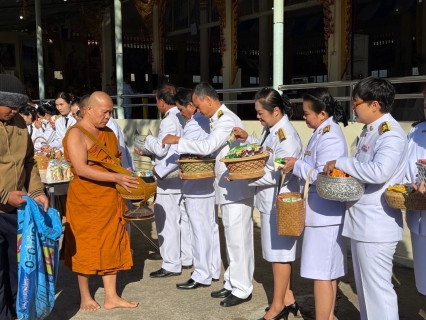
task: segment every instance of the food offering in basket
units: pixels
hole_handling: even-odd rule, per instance
[[[302,201],[302,197],[300,196],[295,196],[285,197],[282,195],[278,195],[277,198],[278,201],[280,201],[288,203],[292,203],[300,201]]]
[[[69,181],[73,179],[73,174],[69,165],[65,160],[61,160],[53,159],[55,160],[50,160],[45,174],[45,179],[47,183],[56,183]]]
[[[426,197],[414,190],[414,188],[409,184],[396,184],[398,185],[389,186],[384,194],[386,200],[390,207],[397,209],[404,210],[426,210]]]
[[[186,180],[199,179],[210,178],[215,176],[214,169],[216,160],[210,156],[204,156],[196,155],[184,154],[180,156],[179,161],[177,161],[180,165],[182,172],[182,179]]]
[[[263,147],[256,143],[255,144],[245,145],[235,147],[229,150],[228,154],[223,158],[219,161],[224,162],[229,172],[229,180],[240,180],[253,179],[262,177],[265,173],[264,168],[270,152],[263,151]]]
[[[318,193],[321,197],[329,200],[340,201],[356,201],[360,199],[364,193],[365,189],[365,185],[341,170],[333,169],[331,175],[326,175],[323,173],[317,174],[316,189]]]
[[[426,159],[419,159],[417,163],[416,163],[418,170],[418,181],[419,183],[423,181],[425,181],[426,183]]]

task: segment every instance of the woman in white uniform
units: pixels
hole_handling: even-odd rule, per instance
[[[299,308],[290,289],[291,264],[298,256],[298,237],[282,236],[278,235],[276,220],[276,210],[275,205],[276,197],[279,192],[296,192],[300,189],[298,179],[291,174],[287,174],[280,190],[281,171],[274,171],[274,158],[300,157],[302,150],[300,137],[288,118],[292,111],[290,102],[286,96],[282,96],[275,90],[271,88],[264,88],[255,95],[255,107],[258,118],[264,128],[259,142],[240,128],[234,128],[235,137],[247,143],[260,143],[266,151],[270,153],[265,169],[265,175],[249,184],[255,187],[255,205],[261,213],[261,234],[262,250],[264,259],[272,263],[274,279],[274,294],[271,306],[267,309],[263,319],[287,319],[289,312],[297,314]]]
[[[300,159],[296,158],[285,158],[286,162],[284,173],[294,172],[292,174],[306,181],[309,170],[314,169],[310,176],[310,187],[307,199],[305,227],[303,239],[301,262],[301,276],[310,279],[314,279],[314,289],[316,320],[333,320],[337,286],[336,279],[345,275],[347,271],[346,245],[342,234],[343,218],[345,211],[345,203],[323,199],[317,193],[315,185],[318,173],[322,172],[327,161],[343,156],[347,156],[348,152],[344,135],[337,122],[342,121],[347,126],[347,122],[342,108],[338,102],[334,100],[326,88],[315,88],[303,95],[303,104],[304,118],[308,127],[314,129],[313,133],[303,155]]]
[[[41,126],[42,125],[38,124],[38,129],[35,123],[37,122],[36,119],[37,116],[36,109],[28,105],[25,105],[19,109],[19,113],[20,115],[24,120],[27,126],[28,131],[32,141],[41,134],[38,131]]]
[[[426,214],[426,210],[421,211],[406,211],[406,220],[409,230],[410,228],[413,253],[414,269],[415,278],[417,290],[422,294],[426,296]],[[416,164],[417,161],[421,159],[426,159],[426,119],[415,123],[414,123],[408,137],[408,161],[406,175],[406,180],[411,183],[415,183],[416,181],[418,170]],[[426,87],[424,91],[424,116],[426,117]]]

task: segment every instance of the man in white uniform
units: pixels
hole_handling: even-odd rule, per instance
[[[182,180],[177,176],[173,178],[157,179],[157,196],[156,203],[154,207],[156,225],[161,255],[163,260],[162,267],[157,271],[151,273],[149,277],[156,278],[161,278],[180,275],[182,269],[188,269],[192,268],[192,255],[189,222],[182,195]],[[158,137],[156,138],[150,135],[146,137],[145,144],[145,148],[150,152],[155,155],[155,165],[162,163],[172,155],[176,153],[176,147],[162,148],[162,140],[166,135],[171,134],[181,136],[183,131],[183,127],[185,122],[174,103],[174,95],[176,91],[175,87],[170,84],[162,84],[157,89],[156,99],[158,108],[161,113],[165,115],[160,125]],[[135,152],[141,155],[143,154],[135,148]],[[154,166],[153,170],[156,175]]]
[[[183,283],[179,283],[176,285],[178,289],[193,289],[210,286],[212,281],[219,281],[221,266],[219,237],[218,232],[217,214],[215,208],[215,201],[214,178],[208,178],[192,180],[183,180],[182,194],[183,194],[191,228],[192,244],[192,249],[194,260],[194,270],[189,280]],[[210,124],[209,120],[198,113],[192,102],[192,89],[180,89],[174,97],[176,104],[181,114],[187,121],[184,128],[182,138],[190,140],[203,140],[208,138],[210,131]],[[165,176],[178,168],[178,164],[179,154],[175,154],[166,160],[166,164],[160,164],[156,166],[156,172],[161,177]]]
[[[208,83],[200,83],[194,89],[192,100],[193,104],[203,116],[210,118],[211,126],[210,136],[204,140],[196,141],[184,139],[174,135],[168,135],[163,140],[163,145],[177,144],[177,151],[181,154],[187,153],[201,155],[209,155],[214,153],[216,157],[215,171],[216,175],[216,204],[220,205],[225,232],[228,259],[229,265],[224,276],[225,284],[223,289],[211,292],[211,296],[215,298],[225,298],[219,305],[226,307],[234,306],[250,300],[253,287],[252,282],[254,268],[253,223],[252,218],[254,189],[249,187],[247,180],[242,180],[229,182],[225,178],[230,174],[223,163],[218,161],[228,153],[229,149],[227,141],[234,127],[243,128],[242,121],[224,105],[220,103],[218,93]],[[232,146],[240,145],[240,141],[235,141]]]
[[[394,88],[387,80],[370,77],[360,81],[355,87],[353,93],[353,108],[357,122],[365,124],[354,157],[342,157],[327,163],[324,169],[324,173],[331,173],[334,167],[343,171],[365,184],[365,192],[361,199],[355,202],[347,202],[347,210],[344,222],[343,235],[350,238],[355,277],[361,316],[361,320],[398,320],[398,300],[391,281],[392,277],[392,261],[398,241],[402,239],[402,214],[400,210],[391,208],[384,198],[384,192],[388,186],[401,183],[404,179],[407,160],[407,140],[405,132],[398,123],[390,114],[395,94]]]

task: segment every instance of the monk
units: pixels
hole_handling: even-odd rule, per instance
[[[63,255],[66,265],[74,272],[78,274],[78,281],[81,298],[81,309],[87,311],[99,310],[100,306],[90,295],[88,283],[90,275],[98,275],[102,276],[105,292],[104,309],[121,308],[135,308],[139,303],[126,301],[118,296],[116,290],[116,280],[118,271],[131,269],[133,263],[130,248],[130,240],[126,230],[123,215],[125,204],[114,185],[119,184],[128,191],[138,186],[137,178],[107,171],[104,167],[88,160],[90,158],[106,162],[114,163],[110,157],[88,137],[88,132],[95,137],[114,155],[119,159],[118,143],[114,132],[106,126],[113,110],[113,104],[111,98],[104,92],[94,92],[90,97],[86,113],[84,117],[80,122],[69,129],[63,141],[65,158],[71,166],[74,177],[69,186],[67,205],[67,222],[65,228]]]

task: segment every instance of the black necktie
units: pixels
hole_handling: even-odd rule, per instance
[[[31,124],[30,126],[30,137],[32,137],[33,130],[33,126]]]
[[[67,128],[68,122],[69,119],[67,118],[65,118],[65,128]]]
[[[263,139],[261,143],[262,146],[263,144],[270,133],[270,130],[268,126],[265,131],[265,133]]]

